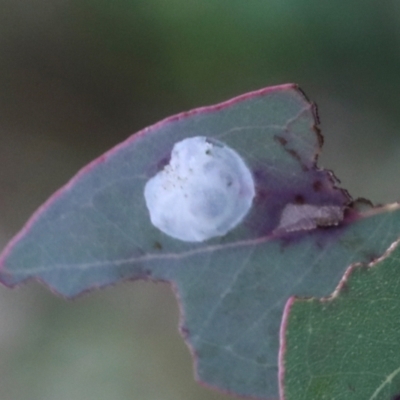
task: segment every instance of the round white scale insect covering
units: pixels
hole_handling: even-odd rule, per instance
[[[214,139],[199,136],[185,139],[175,144],[172,150],[170,161],[166,166],[145,184],[144,195],[152,224],[166,234],[174,238],[189,242],[201,242],[217,236],[223,236],[237,226],[250,210],[255,193],[254,182],[251,172],[238,153],[226,145]]]

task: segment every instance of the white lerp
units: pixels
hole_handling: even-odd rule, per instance
[[[172,150],[170,161],[166,166],[145,184],[144,195],[152,224],[166,234],[174,238],[189,242],[201,242],[217,236],[223,236],[237,226],[243,219],[251,207],[255,192],[253,177],[245,163],[238,153],[226,145],[213,139],[199,136],[185,139],[175,144]]]

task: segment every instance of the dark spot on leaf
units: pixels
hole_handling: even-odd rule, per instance
[[[159,172],[163,170],[167,165],[169,165],[171,158],[171,150],[166,154],[165,154],[156,160],[153,161],[155,162],[150,163],[146,171],[146,174],[149,178],[155,175]]]
[[[162,248],[163,248],[161,243],[157,241],[155,241],[153,245],[153,248],[157,250],[162,250]]]
[[[280,136],[276,135],[275,134],[274,139],[278,142],[283,146],[285,146],[287,144],[287,140],[284,138]]]
[[[390,399],[393,400],[400,400],[400,394],[397,394],[395,395]]]
[[[367,252],[366,257],[366,259],[370,262],[372,262],[376,260],[376,259],[380,257],[380,256],[374,253],[370,253],[368,254]]]
[[[321,191],[322,187],[322,182],[318,180],[317,180],[313,182],[313,188],[315,192],[317,192]]]
[[[170,163],[170,158],[171,158],[170,154],[167,156],[162,158],[157,164],[157,171],[160,171],[164,169],[164,167]]]
[[[305,199],[303,195],[299,194],[295,196],[295,203],[301,205],[305,203]]]

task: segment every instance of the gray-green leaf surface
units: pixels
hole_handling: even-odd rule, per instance
[[[354,268],[342,283],[340,291],[330,300],[321,301],[317,299],[297,300],[291,305],[287,323],[285,354],[284,399],[289,400],[394,400],[400,397],[400,301],[399,293],[400,285],[400,251],[398,247],[382,261],[369,268],[365,266]]]

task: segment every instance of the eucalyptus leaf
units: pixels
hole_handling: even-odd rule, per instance
[[[400,299],[399,295],[400,281],[400,248],[397,247],[381,261],[369,267],[364,265],[350,269],[335,295],[330,299],[322,301],[317,299],[301,300],[291,300],[288,306],[289,312],[286,320],[283,392],[285,400],[348,400],[390,400],[398,399],[400,395]]]
[[[35,279],[44,283],[53,291],[69,298],[91,290],[126,280],[146,279],[171,282],[181,305],[181,331],[194,355],[197,378],[210,386],[232,393],[262,398],[277,398],[279,394],[278,375],[279,330],[286,301],[291,296],[326,296],[332,293],[350,263],[370,261],[380,256],[400,235],[400,213],[397,208],[375,209],[368,206],[361,211],[345,191],[337,187],[338,182],[330,171],[317,169],[316,162],[322,143],[315,107],[294,84],[265,88],[214,106],[202,108],[171,117],[132,136],[87,166],[43,205],[5,249],[0,259],[0,281],[12,287],[29,279]],[[173,147],[186,138],[204,137],[212,143],[220,143],[239,155],[251,173],[254,184],[254,195],[250,209],[237,226],[225,234],[197,242],[175,239],[152,224],[144,193],[146,184],[169,165]]]

